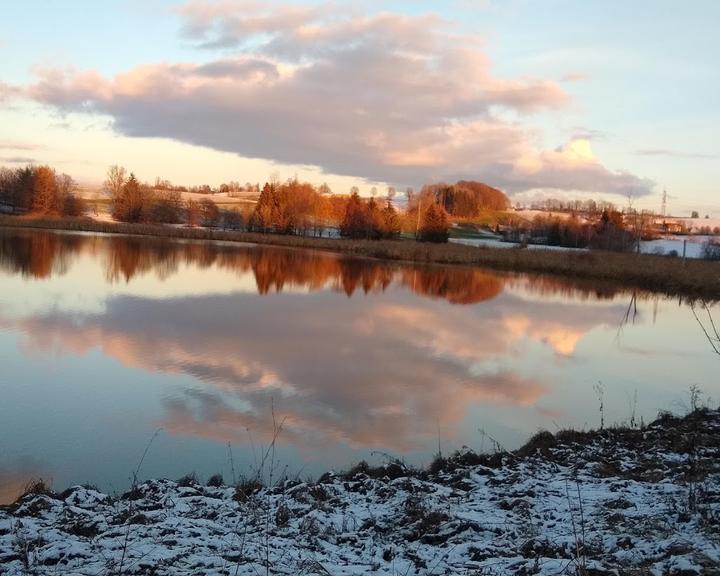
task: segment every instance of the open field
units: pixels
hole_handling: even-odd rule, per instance
[[[153,224],[132,224],[96,221],[90,218],[70,218],[62,219],[0,216],[0,226],[144,235],[173,238],[231,241],[331,251],[359,256],[411,262],[472,265],[511,271],[552,274],[572,278],[601,281],[674,295],[712,300],[720,299],[720,263],[698,260],[690,261],[654,255],[642,255],[596,251],[565,251],[481,248],[456,244],[430,244],[399,240],[373,241],[274,235],[200,228],[175,227]]]
[[[183,191],[180,193],[183,201],[194,200],[199,201],[205,199],[210,199],[220,207],[224,207],[248,205],[255,205],[259,196],[256,192],[241,192],[236,195],[231,196],[226,193],[205,194]],[[78,191],[81,198],[87,202],[90,207],[96,203],[101,206],[109,206],[111,202],[106,192],[97,187],[87,186],[81,186]]]

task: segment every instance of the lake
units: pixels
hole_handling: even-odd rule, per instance
[[[708,312],[720,319],[720,305],[694,311],[679,299],[545,277],[496,273],[476,268],[405,265],[316,252],[247,245],[0,229],[0,503],[11,501],[32,478],[43,477],[60,490],[73,483],[92,483],[107,491],[123,491],[145,452],[138,477],[178,477],[194,471],[202,481],[217,471],[228,481],[255,473],[274,437],[276,475],[316,476],[329,469],[342,470],[363,459],[375,463],[394,456],[414,465],[428,464],[437,450],[516,448],[538,429],[599,427],[601,414],[606,424],[650,421],[661,410],[683,411],[689,406],[692,385],[715,403],[720,395],[719,361],[700,325],[709,326]]]

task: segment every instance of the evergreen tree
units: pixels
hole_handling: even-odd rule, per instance
[[[419,240],[425,242],[445,243],[449,237],[449,227],[447,215],[443,208],[433,203],[425,210],[419,232]]]
[[[366,211],[365,206],[355,190],[348,201],[343,219],[340,225],[340,232],[341,236],[349,238],[361,238],[366,237],[367,231]]]
[[[389,199],[386,205],[382,212],[383,225],[382,232],[382,236],[385,238],[393,238],[399,236],[400,230],[400,220],[397,213],[390,200]]]
[[[250,221],[250,227],[253,231],[260,232],[267,232],[272,228],[273,207],[276,201],[275,196],[276,196],[275,185],[270,183],[266,183],[263,188]]]
[[[366,232],[365,237],[371,239],[378,239],[381,237],[383,228],[383,217],[381,212],[374,197],[368,201],[365,207],[365,216]]]
[[[113,218],[126,222],[141,222],[147,215],[142,187],[132,172],[129,178],[123,185],[121,191],[113,198],[112,211]]]

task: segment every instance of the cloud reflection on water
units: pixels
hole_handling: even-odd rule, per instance
[[[596,293],[545,278],[503,276],[476,269],[455,267],[411,267],[302,251],[119,238],[30,233],[0,236],[0,266],[7,271],[45,277],[67,272],[75,253],[89,253],[103,262],[106,282],[130,281],[151,271],[165,281],[180,273],[180,264],[190,265],[196,276],[209,267],[222,267],[254,275],[258,293],[204,294],[161,299],[108,293],[103,313],[51,310],[25,317],[1,319],[2,326],[22,331],[26,352],[83,354],[96,348],[130,368],[192,377],[197,384],[181,387],[163,399],[159,425],[177,435],[202,437],[224,442],[244,440],[248,428],[261,437],[271,434],[268,409],[272,397],[286,421],[284,439],[302,448],[336,443],[404,452],[420,448],[437,433],[437,422],[442,422],[451,438],[472,405],[479,402],[531,407],[553,388],[544,375],[523,364],[524,350],[535,343],[561,359],[571,357],[582,337],[596,327],[615,323],[624,305],[587,306],[583,300],[597,298]],[[533,299],[533,290],[575,295],[576,302]],[[282,293],[288,287],[304,288],[307,294]],[[257,295],[281,293],[270,299]]]

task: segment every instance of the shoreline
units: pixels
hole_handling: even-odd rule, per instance
[[[464,449],[424,470],[410,469],[395,461],[375,469],[361,463],[345,473],[327,473],[316,481],[282,480],[265,487],[250,478],[230,487],[217,480],[203,485],[190,475],[178,481],[148,479],[120,496],[109,496],[89,487],[75,486],[58,495],[38,485],[13,505],[0,508],[0,562],[6,574],[240,574],[388,574],[615,574],[715,574],[720,564],[720,411],[702,408],[681,417],[663,413],[651,424],[637,428],[617,427],[591,431],[538,432],[518,451],[479,455]]]
[[[291,236],[198,228],[176,227],[159,224],[135,224],[98,221],[91,218],[46,218],[0,215],[0,227],[132,235],[174,239],[221,241],[326,251],[354,256],[359,256],[397,262],[430,263],[448,265],[477,266],[494,270],[536,274],[545,274],[576,280],[595,280],[625,288],[630,288],[676,296],[713,301],[720,299],[720,262],[692,260],[663,256],[595,251],[580,252],[549,250],[531,250],[516,248],[492,248],[468,246],[456,243],[440,244],[421,243],[410,240],[360,240]]]

